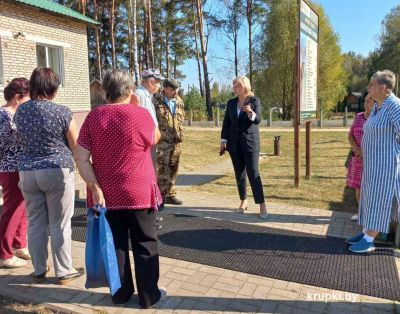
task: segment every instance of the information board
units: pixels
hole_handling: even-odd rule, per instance
[[[317,93],[318,71],[318,37],[319,19],[316,13],[304,0],[300,0],[300,36],[299,40],[300,44],[299,63],[299,67],[300,107],[300,119],[309,119],[316,118],[317,104]]]

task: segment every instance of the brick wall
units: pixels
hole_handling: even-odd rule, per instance
[[[65,86],[60,86],[55,102],[69,107],[74,111],[90,111],[89,69],[88,60],[87,35],[87,25],[67,17],[57,16],[41,10],[0,0],[0,40],[3,64],[4,85],[0,83],[0,90],[14,77],[29,77],[33,69],[37,66],[36,47],[37,43],[51,44],[55,46],[62,46],[64,53],[64,68]],[[14,37],[18,32],[22,32],[25,36]],[[0,98],[3,99],[3,95],[0,91]]]

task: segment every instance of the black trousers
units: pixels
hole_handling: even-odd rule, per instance
[[[155,145],[153,145],[151,149],[151,156],[154,169],[154,170],[157,175],[157,146]]]
[[[240,151],[236,153],[230,153],[230,155],[234,169],[239,195],[241,200],[245,200],[247,198],[247,194],[246,171],[253,192],[254,200],[256,204],[260,204],[265,202],[262,183],[260,175],[258,166],[259,162],[259,152],[254,152],[244,153]]]
[[[158,242],[157,234],[154,226],[155,214],[153,209],[147,209],[143,210],[111,210],[106,213],[106,217],[112,232],[116,252],[121,283],[121,287],[112,297],[114,303],[124,303],[131,297],[135,290],[134,287],[129,256],[129,238],[130,238],[134,258],[134,262],[136,281],[140,306],[146,308],[157,302],[162,297],[158,287],[159,273],[159,265]]]

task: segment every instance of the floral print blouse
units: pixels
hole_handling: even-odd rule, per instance
[[[29,171],[56,168],[68,168],[73,171],[74,165],[72,153],[68,145],[66,134],[73,116],[71,110],[67,107],[50,102],[46,100],[31,100],[21,105],[20,105],[16,112],[14,119],[22,141],[23,150],[19,164],[19,171]]]
[[[18,167],[19,159],[22,152],[22,145],[20,137],[18,135],[16,126],[13,120],[14,114],[7,110],[3,106],[0,109],[0,172],[18,172]]]

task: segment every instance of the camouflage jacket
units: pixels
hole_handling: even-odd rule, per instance
[[[164,101],[164,95],[162,92],[153,96],[153,103],[155,107],[156,114],[158,122],[158,125],[161,135],[160,141],[171,143],[179,143],[183,141],[183,137],[184,131],[183,127],[184,117],[184,104],[182,99],[178,95],[176,99],[175,115],[172,114],[168,106]]]

